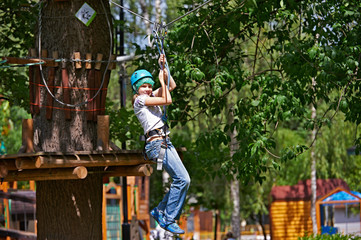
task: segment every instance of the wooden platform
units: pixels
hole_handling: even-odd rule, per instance
[[[72,179],[83,179],[89,174],[102,174],[105,176],[149,176],[153,171],[151,166],[154,162],[144,160],[143,153],[139,150],[118,150],[116,151],[82,151],[69,153],[57,152],[48,152],[26,153],[4,155],[0,156],[0,177],[7,181],[36,180],[34,181],[45,180]]]

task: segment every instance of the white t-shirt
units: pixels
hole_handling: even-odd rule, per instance
[[[151,130],[156,129],[161,129],[164,125],[163,121],[162,120],[162,111],[160,106],[146,106],[145,103],[145,99],[150,96],[146,95],[141,95],[136,98],[134,102],[134,111],[144,130],[144,134],[145,134]]]

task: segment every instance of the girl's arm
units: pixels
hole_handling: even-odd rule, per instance
[[[165,57],[162,53],[159,59],[159,65],[162,65],[164,70],[164,75],[165,85],[167,88],[168,78],[168,71],[164,66],[165,61]],[[176,84],[172,76],[170,76],[169,89],[170,93],[171,92],[176,88]],[[161,88],[154,90],[153,93],[156,97],[157,96],[162,92],[161,86]]]
[[[145,105],[148,106],[155,106],[170,105],[172,102],[172,98],[170,92],[165,84],[164,79],[164,77],[165,75],[163,70],[161,70],[159,74],[159,82],[160,80],[161,87],[154,92],[154,97],[149,97],[145,99]]]

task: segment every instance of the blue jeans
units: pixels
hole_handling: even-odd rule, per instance
[[[167,147],[164,159],[163,160],[163,167],[167,173],[171,176],[173,181],[168,192],[167,192],[162,201],[158,204],[157,208],[164,213],[166,223],[170,224],[174,222],[179,219],[186,199],[186,195],[190,184],[190,178],[188,173],[181,160],[178,155],[176,150],[168,138],[167,139]],[[146,144],[145,149],[147,155],[149,159],[156,161],[162,144],[163,140],[154,140]]]

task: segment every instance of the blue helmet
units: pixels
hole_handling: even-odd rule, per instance
[[[137,92],[137,88],[136,83],[143,79],[149,79],[151,83],[149,83],[153,86],[154,83],[153,78],[153,77],[149,71],[142,69],[141,69],[134,72],[131,77],[131,82],[132,88],[135,94]]]

